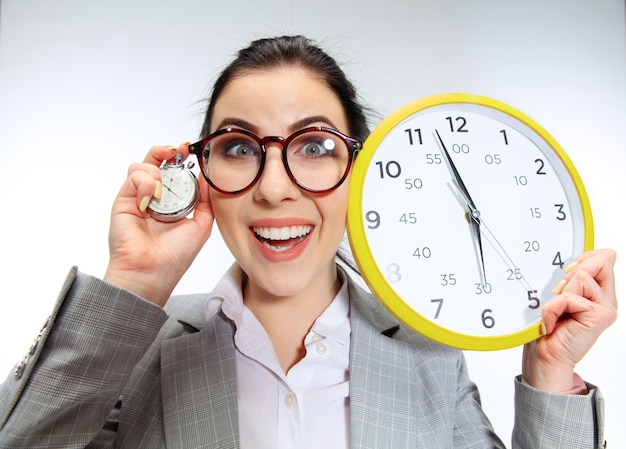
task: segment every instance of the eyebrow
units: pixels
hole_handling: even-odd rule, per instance
[[[289,126],[289,132],[291,133],[309,126],[315,123],[323,123],[332,128],[337,129],[333,122],[326,116],[319,115],[304,118],[293,123]],[[227,117],[222,120],[216,129],[217,130],[225,128],[230,126],[240,128],[254,133],[258,133],[258,127],[255,125],[245,120],[239,118]]]

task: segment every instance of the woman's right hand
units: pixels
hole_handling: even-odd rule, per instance
[[[208,185],[200,175],[200,199],[195,209],[193,218],[170,223],[160,222],[148,215],[146,208],[150,199],[154,196],[160,196],[162,186],[159,167],[163,161],[173,159],[177,152],[182,154],[185,159],[188,155],[188,144],[182,144],[178,148],[159,146],[152,147],[143,162],[133,164],[129,167],[128,176],[113,204],[109,235],[110,261],[103,280],[128,290],[160,306],[164,305],[178,282],[189,267],[210,235],[213,223],[213,214],[209,200]]]

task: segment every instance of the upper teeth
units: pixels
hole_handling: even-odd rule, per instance
[[[301,225],[299,226],[289,226],[277,228],[263,227],[252,227],[255,233],[265,239],[276,240],[286,240],[303,236],[311,232],[312,226],[308,225]]]

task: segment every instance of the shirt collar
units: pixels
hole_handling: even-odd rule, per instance
[[[348,289],[346,278],[346,274],[340,269],[338,269],[339,278],[342,284],[341,288],[329,306],[325,309],[312,326],[311,331],[320,336],[334,340],[343,345],[349,344],[350,332],[350,323],[349,319],[350,311]]]
[[[332,302],[314,322],[311,331],[324,338],[330,338],[344,345],[349,344],[350,332],[350,323],[349,319],[350,311],[347,280],[347,276],[343,270],[338,267],[338,273],[342,286]],[[234,263],[216,285],[205,306],[205,317],[207,321],[221,309],[227,317],[234,321],[236,325],[240,325],[244,309],[242,290],[243,273],[240,267]]]
[[[243,273],[238,264],[234,263],[219,281],[218,281],[205,306],[205,319],[207,321],[221,309],[231,320],[235,321],[235,317],[240,317],[243,310],[242,283],[243,279]]]

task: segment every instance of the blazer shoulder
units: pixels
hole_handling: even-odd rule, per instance
[[[205,293],[193,294],[174,295],[169,298],[164,308],[169,317],[169,321],[175,321],[180,323],[191,331],[197,331],[206,325],[205,311],[206,305],[209,299],[209,295]]]

